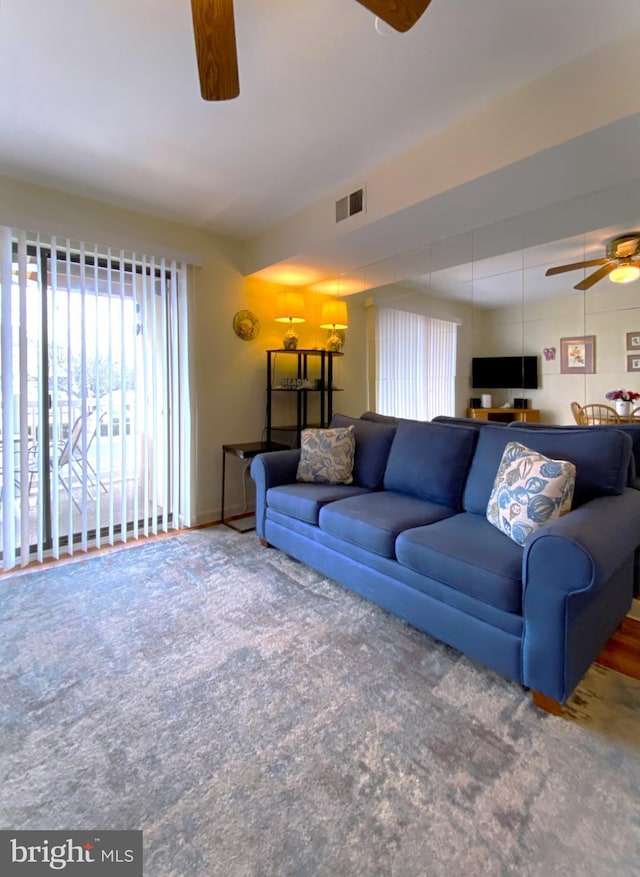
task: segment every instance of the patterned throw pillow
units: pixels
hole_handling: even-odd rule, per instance
[[[487,507],[486,518],[495,526],[521,546],[535,530],[556,519],[570,510],[574,491],[576,469],[574,463],[549,459],[517,442],[509,442],[505,448]]]
[[[301,432],[301,452],[297,470],[297,480],[307,482],[334,483],[350,484],[353,480],[353,469],[355,446],[354,426],[340,428],[316,429],[309,428]]]

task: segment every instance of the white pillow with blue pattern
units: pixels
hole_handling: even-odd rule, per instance
[[[487,507],[486,518],[519,545],[523,545],[528,537],[541,527],[571,510],[575,482],[576,468],[572,462],[551,459],[517,442],[509,442],[505,447]]]
[[[301,432],[301,450],[296,477],[298,481],[337,484],[351,484],[353,480],[353,470],[355,450],[355,435],[353,426],[321,429],[309,428]]]

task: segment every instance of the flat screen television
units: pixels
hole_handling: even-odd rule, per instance
[[[538,389],[538,381],[537,356],[503,356],[501,357],[472,357],[472,388],[477,389],[507,388],[520,389]]]

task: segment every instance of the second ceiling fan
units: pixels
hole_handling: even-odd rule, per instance
[[[233,6],[233,0],[191,0],[194,32],[201,93],[204,100],[219,101],[233,99],[239,95],[239,80]],[[415,24],[432,0],[356,0],[395,30],[405,32]]]
[[[640,277],[640,261],[632,257],[640,255],[640,232],[631,232],[611,239],[606,246],[606,254],[604,258],[592,259],[550,268],[546,271],[545,276],[551,276],[562,273],[599,266],[597,270],[576,284],[573,288],[582,291],[588,290],[596,283],[608,276],[615,282],[622,283],[632,282]]]

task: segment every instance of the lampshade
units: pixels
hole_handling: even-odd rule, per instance
[[[341,300],[333,300],[324,303],[322,306],[320,327],[331,329],[344,329],[348,328],[347,306],[345,301]]]
[[[277,294],[276,303],[276,315],[275,320],[279,322],[300,323],[305,321],[304,312],[304,297],[302,293],[296,292],[283,292]]]
[[[609,278],[614,282],[621,283],[628,283],[640,278],[640,267],[631,260],[620,260],[618,266],[609,274]]]

